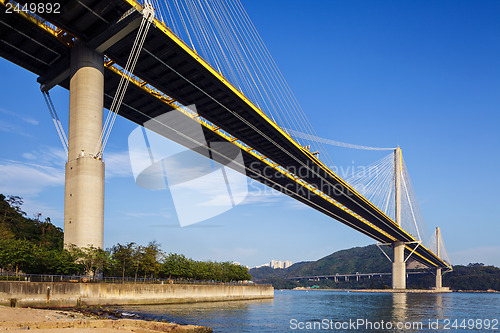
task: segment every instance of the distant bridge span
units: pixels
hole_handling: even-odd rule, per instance
[[[369,278],[387,276],[391,276],[393,273],[385,273],[364,273],[346,274],[324,275],[310,276],[292,277],[284,278],[287,280],[313,280],[328,279],[332,279],[337,282],[339,278],[347,281],[351,278],[358,280],[361,278],[365,277]],[[407,271],[405,275],[413,275],[430,274],[430,272],[415,271]]]

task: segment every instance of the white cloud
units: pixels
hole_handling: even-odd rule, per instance
[[[57,148],[48,146],[44,146],[30,152],[23,153],[21,156],[27,160],[33,163],[43,166],[49,166],[58,167],[64,169],[65,164],[67,159],[65,151],[61,148]],[[19,163],[24,163],[23,161]]]
[[[22,126],[18,126],[14,124],[1,120],[0,121],[0,131],[8,133],[12,133],[17,135],[21,135],[27,137],[32,137],[32,135],[25,131],[25,130]]]
[[[50,218],[52,222],[59,220],[62,222],[64,216],[61,204],[61,209],[57,209],[52,206],[40,201],[32,199],[28,197],[29,198],[23,198],[24,202],[23,207],[29,217],[33,217],[35,213],[42,213],[41,219],[43,220],[47,217],[51,217]]]
[[[128,151],[124,151],[120,152],[114,152],[104,153],[104,157],[106,177],[132,177],[133,175],[130,163],[130,160]]]
[[[20,195],[21,196],[36,196],[47,187],[60,186],[64,186],[64,170],[66,162],[66,154],[62,148],[48,147],[44,147],[28,152],[26,152],[21,155],[23,159],[18,161],[14,160],[0,160],[0,193]],[[106,177],[132,177],[128,152],[123,152],[113,152],[106,154]]]
[[[27,196],[36,195],[41,192],[44,188],[54,186],[62,186],[64,183],[64,169],[50,166],[46,166],[38,164],[7,160],[0,161],[0,193],[19,195],[22,196]]]
[[[40,123],[39,122],[38,120],[28,116],[18,113],[0,107],[0,112],[13,118],[16,118],[20,120],[25,123],[36,126]]]

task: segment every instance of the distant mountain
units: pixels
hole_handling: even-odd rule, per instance
[[[296,287],[318,285],[322,288],[389,288],[391,277],[387,276],[380,277],[376,276],[371,279],[365,279],[345,281],[341,280],[337,283],[333,279],[325,280],[302,280],[298,281],[290,278],[311,276],[362,273],[378,273],[391,272],[391,263],[375,245],[365,246],[338,251],[316,261],[296,263],[286,269],[273,269],[269,267],[254,268],[249,271],[254,281],[261,283],[271,283],[277,289],[290,289]],[[453,290],[500,290],[500,269],[493,266],[486,266],[480,263],[474,263],[467,266],[455,266],[453,271],[443,275],[443,285],[449,287]],[[407,282],[408,288],[426,289],[433,286],[435,277],[431,274],[423,275],[409,275]],[[416,261],[412,263],[410,258],[407,269],[415,268]],[[385,251],[391,257],[390,248],[386,246]]]
[[[328,275],[361,273],[372,273],[391,272],[391,264],[375,244],[364,247],[357,247],[345,250],[338,251],[316,261],[296,263],[286,269],[274,269],[267,267],[254,268],[249,271],[255,281],[271,278],[285,278],[307,276]]]

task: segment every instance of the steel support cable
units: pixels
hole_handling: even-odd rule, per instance
[[[184,0],[184,1],[181,0],[179,1],[180,5],[179,5],[185,15],[187,23],[188,23],[187,28],[192,33],[190,34],[194,37],[193,40],[193,45],[197,45],[199,46],[201,45],[199,41],[200,40],[197,40],[196,30],[193,25],[192,20],[191,14],[189,11],[188,4],[187,6],[188,1]],[[196,53],[198,51],[194,48],[197,46],[192,46]]]
[[[256,72],[259,83],[265,92],[267,98],[271,104],[271,107],[267,110],[272,114],[283,115],[283,119],[289,119],[295,128],[304,130],[303,124],[301,122],[293,111],[293,106],[289,105],[288,108],[283,101],[285,94],[284,92],[277,92],[276,88],[280,86],[271,82],[276,82],[275,75],[267,70],[266,62],[262,61],[263,57],[261,48],[255,43],[255,36],[253,36],[248,32],[252,31],[246,25],[236,7],[228,3],[226,8],[224,4],[225,12],[228,12],[228,17],[237,32],[232,33],[236,35],[239,34],[243,42],[241,46],[243,49],[247,49],[249,57],[247,55],[249,62],[255,64]],[[272,94],[270,95],[266,92],[268,91]],[[300,145],[305,145],[302,141]]]
[[[330,181],[329,179],[326,179],[313,168],[304,163],[291,153],[285,149],[271,138],[261,131],[256,126],[249,122],[243,117],[237,113],[231,110],[208,93],[204,90],[192,82],[187,78],[145,48],[144,47],[144,51],[175,73],[180,77],[218,104],[250,127],[264,138],[269,142],[289,156],[300,164],[313,174],[317,175],[320,179],[324,180],[325,184],[329,184],[333,188],[337,188]],[[403,231],[404,234],[406,232],[400,228],[396,225],[392,223],[386,224],[385,221],[376,216],[371,210],[367,210],[351,197],[347,195],[342,192],[342,195],[353,203],[364,209],[366,213],[367,213],[379,221],[394,232],[399,233]],[[325,172],[329,174],[329,172],[325,170]]]
[[[231,57],[233,63],[240,73],[240,77],[247,78],[245,77],[249,76],[253,77],[252,71],[246,70],[250,75],[244,75],[245,71],[241,71],[242,66],[247,66],[247,70],[249,65],[244,65],[244,57],[242,57],[240,52],[233,51],[239,49],[233,45],[237,45],[234,38],[234,35],[237,35],[236,32],[232,34],[228,32],[231,25],[229,21],[228,16],[225,14],[222,16],[217,9],[217,6],[222,6],[218,4],[213,6],[207,6],[207,10],[211,13],[210,17],[212,17],[213,22],[213,26],[217,27],[219,35],[223,36],[221,39],[225,44],[226,49],[232,54]],[[245,84],[247,87],[247,94],[253,95],[253,89],[249,89],[250,86]],[[257,101],[261,100],[262,102],[267,103],[265,98],[261,97],[262,98],[253,98],[254,101]],[[236,82],[238,82],[238,76],[236,76]],[[255,87],[258,88],[258,86],[254,83]],[[232,73],[231,68],[229,68],[231,74]],[[220,10],[221,13],[225,11]],[[229,45],[228,43],[232,44],[233,46]],[[233,67],[230,64],[229,67]],[[247,82],[245,79],[243,82]],[[274,116],[271,114],[272,118]],[[217,15],[217,18],[214,17]]]
[[[451,261],[445,246],[444,241],[442,238],[442,235],[440,235],[440,243],[442,247],[441,246],[439,253],[440,251],[441,256],[446,263],[451,264]]]
[[[264,89],[260,89],[259,86],[264,87],[258,75],[258,69],[254,67],[250,61],[246,61],[245,58],[250,60],[245,48],[240,39],[232,21],[231,17],[228,13],[227,8],[225,11],[221,9],[221,12],[225,19],[220,22],[227,22],[227,27],[231,30],[227,32],[226,35],[233,45],[233,47],[228,49],[235,54],[235,59],[238,59],[240,63],[246,71],[246,73],[251,79],[253,83],[253,87],[256,88],[261,100],[264,104],[266,109],[271,110],[273,106],[269,107],[264,96],[265,94],[267,97],[267,101],[272,102],[271,98],[269,97],[268,92]],[[271,112],[271,116],[275,122],[274,116]]]
[[[191,30],[194,34],[195,30],[193,24],[191,21],[191,15],[189,15],[187,7],[188,7],[187,2],[187,0],[186,0],[184,4],[182,0],[180,0],[180,6],[185,14],[186,14],[186,19],[189,24],[190,28],[191,26]],[[194,48],[194,44],[191,40],[193,47],[193,48],[196,52],[195,46]],[[198,40],[198,45],[202,45],[199,42]],[[196,37],[196,36],[197,35],[193,36]],[[189,35],[189,32],[188,33]]]
[[[392,191],[393,193],[392,188],[394,183],[394,179],[395,178],[391,177],[391,182],[389,187],[389,191],[388,191],[385,203],[383,212],[387,215],[388,215],[388,211],[389,203],[391,197]]]
[[[128,79],[125,84],[119,97],[119,99],[115,108],[115,112],[113,112],[112,117],[112,121],[109,128],[108,132],[106,134],[101,151],[100,150],[101,155],[106,145],[110,135],[113,126],[119,111],[119,109],[125,95],[128,84]],[[133,61],[130,68],[129,77],[133,72],[137,63],[139,56],[147,35],[151,22],[152,21],[148,21],[145,26],[143,35],[137,48],[136,54],[134,56]]]
[[[235,59],[234,61],[238,68],[238,63],[242,63]],[[226,34],[227,37],[229,35],[230,39],[234,40],[235,39],[230,37],[232,37],[231,34]],[[181,19],[183,19],[183,15],[182,12],[180,13]],[[176,2],[178,10],[179,12],[180,10],[178,4]],[[188,29],[187,27],[184,21],[185,28]],[[223,23],[225,21],[223,20],[219,20]],[[262,97],[261,99],[264,100],[266,99]],[[228,47],[229,50],[232,50],[230,49],[232,48]],[[190,39],[191,41],[192,43],[192,39]],[[244,75],[241,76],[245,77]],[[274,86],[273,84],[272,86]],[[271,99],[270,97],[269,99]],[[226,29],[227,31],[227,28]],[[222,32],[223,34],[223,31]],[[326,157],[326,154],[325,155]]]
[[[392,176],[392,154],[391,154],[363,168],[350,177],[344,180],[354,187],[364,187],[359,192],[376,206],[382,210],[383,204],[382,198],[385,198],[385,192],[391,190],[386,186]]]
[[[191,44],[193,50],[196,50],[196,48],[195,48],[192,40],[188,29],[185,22],[183,15],[179,7],[177,0],[174,0],[174,4],[176,8],[183,26],[186,33]]]
[[[235,161],[233,156],[227,156],[217,151],[212,150],[206,143],[202,143],[197,141],[174,128],[165,124],[125,103],[122,104],[145,117],[150,119],[164,127],[175,132],[182,137],[205,148],[210,150],[212,153],[231,161],[233,163],[250,172],[254,175],[262,177],[276,186],[283,191],[285,195],[289,196],[287,193],[291,191],[287,188],[267,177],[263,177],[261,173]],[[313,206],[319,211],[324,213],[329,216],[338,220],[356,230],[361,232],[370,237],[378,241],[384,241],[383,239],[368,231],[347,220],[337,216],[331,212],[327,209],[306,198],[296,194],[299,197],[303,200],[310,203]],[[106,97],[113,98],[109,95],[105,94]],[[335,215],[335,217],[331,216]]]
[[[390,185],[391,187],[392,173],[392,163],[388,163],[385,167],[384,173],[381,177],[379,188],[377,192],[376,192],[378,207],[382,210],[384,205],[385,199],[387,195],[388,194],[386,193],[391,191]]]
[[[274,89],[275,85],[270,84],[272,79],[271,77],[267,75],[265,63],[261,61],[261,51],[257,45],[256,46],[247,26],[240,16],[242,16],[234,6],[231,6],[231,3],[227,3],[227,8],[225,4],[220,5],[224,6],[226,15],[232,26],[234,26],[235,31],[233,34],[239,35],[238,39],[242,46],[246,50],[248,62],[252,64],[252,68],[257,68],[255,69],[260,85],[265,92],[269,91],[272,95],[266,94],[266,97],[272,105],[266,109],[272,115],[274,115],[282,119],[281,123],[286,125],[288,121],[286,115],[281,110],[284,106],[276,106],[281,103],[280,98],[281,95],[276,93]]]
[[[376,206],[383,210],[383,202],[382,198],[386,195],[384,193],[391,190],[386,186],[392,176],[390,159],[386,157],[377,162],[373,163],[373,164],[364,168],[354,175],[346,180],[347,182],[355,187],[363,186],[363,189],[359,191],[370,201]]]
[[[272,68],[274,68],[277,74],[279,79],[283,86],[286,91],[288,91],[292,101],[297,105],[298,112],[302,114],[308,127],[310,133],[317,135],[314,129],[308,120],[296,98],[283,76],[270,52],[267,47],[264,43],[257,30],[253,24],[246,11],[240,1],[236,0],[235,3],[238,5],[242,15],[248,23],[249,27],[254,31],[254,36],[256,36],[256,40],[261,44],[262,48],[267,56],[269,60],[264,63],[271,64]],[[320,149],[325,155],[325,160],[329,162],[333,165],[333,163],[327,151],[320,144]]]
[[[416,218],[417,224],[423,239],[427,239],[429,234],[428,229],[425,222],[425,219],[418,203],[418,201],[408,170],[403,159],[403,166],[402,170],[403,174],[403,179],[405,180],[409,195],[414,209],[414,213]]]
[[[352,144],[351,144],[334,140],[319,137],[315,136],[309,134],[296,131],[292,129],[283,129],[286,131],[292,136],[297,137],[301,137],[306,139],[312,141],[320,142],[326,144],[340,147],[356,149],[367,150],[374,150],[378,151],[389,150],[393,150],[396,148],[388,148],[374,147]]]
[[[241,76],[246,84],[245,94],[252,98],[252,99],[259,108],[268,112],[271,108],[267,105],[268,101],[263,96],[261,90],[255,81],[253,73],[248,70],[248,65],[245,65],[245,60],[241,57],[241,53],[238,50],[238,44],[235,39],[235,34],[231,32],[231,22],[227,19],[227,15],[219,2],[215,1],[213,3],[213,8],[209,7],[209,10],[215,15],[213,19],[219,34],[220,34],[226,48],[231,56],[233,64],[238,68],[239,76]],[[274,115],[270,116],[274,119]]]
[[[232,4],[233,11],[240,13],[234,16],[240,19],[238,26],[240,25],[244,25],[248,28],[243,29],[242,35],[251,43],[250,54],[255,53],[255,57],[251,57],[255,62],[259,63],[259,67],[263,70],[262,74],[265,78],[264,82],[267,89],[271,91],[273,96],[276,101],[277,105],[275,112],[289,118],[292,122],[297,130],[308,131],[306,121],[300,117],[297,111],[298,106],[291,103],[292,99],[280,83],[278,76],[279,76],[279,72],[273,71],[271,67],[269,67],[269,55],[266,54],[266,49],[261,47],[258,40],[259,38],[258,34],[251,34],[252,29],[244,19],[245,13],[238,8],[236,4]],[[312,146],[324,154],[325,152],[316,144],[312,142]],[[308,144],[301,141],[299,137],[295,139],[303,145]]]
[[[386,164],[380,171],[378,187],[375,192],[377,195],[381,195],[383,199],[384,197],[385,199],[385,193],[388,189],[387,183],[390,182],[390,179],[392,175],[391,172],[391,168],[389,164]]]
[[[243,76],[236,75],[233,68],[230,63],[228,56],[221,45],[219,39],[217,35],[212,26],[217,24],[216,20],[212,25],[206,22],[209,22],[205,14],[202,16],[198,11],[195,2],[192,6],[196,9],[198,18],[200,23],[200,29],[204,34],[207,38],[205,40],[206,44],[206,48],[210,50],[212,54],[218,69],[219,73],[225,73],[225,76],[229,78],[230,81],[237,85],[241,86],[241,82],[238,78]],[[200,3],[200,8],[204,13],[204,10]],[[211,53],[205,52],[207,57]],[[215,44],[212,40],[213,37],[215,40]],[[205,20],[202,19],[204,15]],[[204,30],[207,30],[206,34]]]
[[[228,56],[222,47],[221,40],[223,44],[226,42],[222,35],[218,37],[214,27],[218,27],[219,31],[221,29],[220,26],[221,23],[215,16],[210,5],[207,4],[207,10],[205,10],[203,3],[199,0],[197,1],[201,10],[200,18],[200,22],[202,22],[206,30],[210,31],[210,34],[207,34],[210,40],[209,42],[207,39],[207,45],[209,49],[215,49],[215,54],[220,53],[222,57],[226,64],[225,69],[221,64],[221,69],[218,71],[222,74],[223,73],[222,68],[224,68],[224,72],[229,75],[232,79],[236,83],[240,86],[240,91],[242,85],[247,84],[246,77],[242,75],[236,75],[233,68],[229,65],[229,61]],[[218,47],[210,47],[211,44],[214,44]],[[215,43],[211,42],[212,37],[215,41]],[[218,61],[222,64],[222,61]],[[210,20],[209,15],[211,18]]]
[[[228,45],[229,39],[224,33],[223,26],[224,22],[220,17],[216,16],[215,9],[216,11],[215,5],[214,8],[207,4],[207,10],[205,11],[202,4],[200,3],[202,9],[206,20],[206,25],[212,33],[209,35],[214,37],[216,47],[214,47],[217,53],[220,53],[224,62],[221,61],[222,67],[226,75],[241,88],[243,86],[249,95],[247,96],[253,100],[257,100],[253,90],[252,89],[247,77],[242,69],[240,62],[236,59],[234,54],[231,49],[230,45]],[[210,14],[208,17],[206,12],[208,11]]]
[[[204,12],[204,15],[213,33],[217,47],[224,56],[226,60],[226,64],[225,71],[233,81],[239,85],[241,91],[242,85],[246,95],[253,100],[258,102],[259,98],[255,94],[255,92],[248,80],[249,76],[251,80],[253,75],[245,75],[244,65],[238,55],[234,50],[234,39],[232,35],[228,33],[227,22],[217,11],[217,4],[215,3],[211,6],[207,4],[207,10],[205,11],[202,4],[200,4]],[[226,49],[229,57],[227,57],[224,48]],[[238,73],[233,70],[234,67]],[[215,26],[215,30],[211,28]],[[207,17],[207,12],[210,14]],[[218,34],[221,38],[217,37]]]
[[[382,205],[385,194],[388,190],[387,185],[388,180],[391,176],[390,173],[390,169],[387,164],[381,168],[379,173],[375,176],[371,182],[370,195],[368,199],[370,201],[382,210]]]
[[[184,16],[179,7],[178,3],[176,1],[177,10],[179,11],[179,15],[183,23],[186,30],[189,30],[186,24],[185,23]],[[328,156],[327,152],[322,149],[320,149],[325,155],[325,157]],[[192,39],[189,34],[188,38],[190,39],[190,40],[193,45]],[[238,67],[238,61],[234,60],[235,63]],[[227,37],[229,35],[231,38],[231,34],[226,34]],[[219,20],[223,23],[225,21],[223,20]],[[273,84],[272,87],[277,86]],[[232,48],[228,47],[229,50],[232,50],[230,49]],[[286,114],[290,113],[288,112],[284,113]],[[189,31],[185,31],[188,33],[189,33]],[[285,99],[288,100],[289,100],[289,98]],[[281,95],[283,94],[279,94],[279,96]],[[210,8],[210,6],[207,7]],[[266,67],[264,66],[263,66],[264,68]],[[245,77],[244,74],[243,77]],[[261,99],[264,100],[264,98]],[[242,13],[245,14],[247,13]],[[266,63],[265,61],[264,64]]]
[[[160,6],[159,0],[151,0],[151,4],[155,10],[156,17],[160,22],[164,22],[164,18]]]
[[[126,76],[122,76],[114,98],[104,126],[97,144],[97,151],[95,155],[96,158],[102,158],[102,155],[105,148],[118,113],[127,89],[129,82],[128,78],[132,75],[136,65],[148,32],[154,17],[154,10],[150,5],[145,7],[143,17],[135,40],[125,68]]]
[[[66,155],[67,158],[68,154],[68,140],[64,130],[60,121],[53,103],[49,93],[48,91],[42,91],[42,94],[44,98],[46,104],[48,108],[52,119],[60,140],[65,151]]]
[[[365,177],[364,181],[359,181],[361,182],[356,183],[356,185],[361,186],[363,186],[363,190],[362,194],[369,200],[372,202],[374,202],[370,199],[373,197],[380,185],[379,182],[380,174],[374,173],[370,173],[370,169],[369,174]]]
[[[233,33],[229,35],[236,36],[236,39],[241,50],[244,52],[245,58],[242,57],[243,62],[246,58],[252,69],[265,96],[261,96],[262,101],[267,103],[266,99],[271,105],[266,107],[274,121],[275,115],[279,118],[280,113],[280,107],[283,108],[283,105],[279,106],[281,95],[273,91],[269,78],[265,73],[265,67],[264,63],[258,61],[260,52],[258,52],[259,48],[252,44],[253,42],[248,36],[247,38],[248,31],[238,18],[239,17],[238,13],[231,8],[231,4],[229,2],[227,7],[223,2],[222,4],[225,10],[223,12]],[[247,71],[250,75],[252,73],[247,66]],[[258,90],[257,83],[254,83]],[[247,45],[249,41],[251,46]],[[235,49],[239,50],[236,45]],[[254,57],[253,52],[256,56]]]
[[[163,2],[167,8],[167,12],[170,18],[171,25],[173,32],[180,36],[179,30],[177,29],[176,20],[173,11],[170,7],[168,3],[169,3],[169,1],[165,1]],[[167,21],[166,23],[168,23]]]
[[[156,12],[160,11],[161,21],[161,22],[165,24],[166,20],[168,19],[167,14],[164,7],[162,5],[162,1],[160,0],[156,0],[156,6],[154,7],[155,11],[155,15],[156,17]]]
[[[211,57],[216,65],[219,73],[223,73],[222,72],[220,64],[220,61],[217,55],[217,48],[210,47],[209,39],[211,38],[209,32],[210,32],[210,28],[206,22],[206,15],[203,8],[201,4],[199,10],[195,1],[192,5],[193,10],[195,14],[196,20],[199,26],[200,33],[202,36],[205,43],[205,49],[205,53],[210,53]],[[216,39],[217,44],[219,44],[220,49],[220,43]],[[205,15],[205,21],[203,18]]]
[[[108,113],[97,143],[96,149],[96,156],[98,156],[101,149],[104,136],[107,131],[112,117],[112,113],[114,112],[116,104],[118,100],[118,96],[121,94],[123,87],[126,83],[126,79],[124,75],[120,79],[119,84],[115,93],[115,97],[114,97],[110,108],[110,112]],[[144,16],[139,27],[138,32],[135,39],[125,66],[125,71],[129,72],[134,54],[135,54],[135,49],[137,48],[138,42],[142,33],[145,23]]]
[[[408,191],[404,177],[402,177],[402,179],[405,190],[406,195],[413,219],[417,232],[419,238],[417,239],[422,240],[417,223],[413,209],[413,206],[411,200],[409,196]]]
[[[363,182],[374,174],[376,174],[375,170],[381,170],[384,165],[388,164],[387,161],[388,161],[390,156],[386,156],[374,162],[352,174],[351,176],[345,178],[345,182],[346,181],[352,184],[356,184],[361,183]]]

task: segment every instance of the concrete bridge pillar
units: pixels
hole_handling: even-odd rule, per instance
[[[441,268],[437,268],[436,271],[436,289],[442,289],[442,270]]]
[[[440,228],[438,227],[437,226],[435,231],[436,243],[436,254],[439,258],[441,255],[440,250],[441,250],[440,246],[441,236]],[[442,288],[442,270],[441,268],[437,268],[436,271],[436,289],[438,289],[438,290]]]
[[[395,242],[393,245],[394,254],[392,266],[392,289],[406,289],[406,264],[404,260],[404,252],[405,246],[404,242]]]
[[[87,47],[83,42],[77,41],[71,53],[70,101],[69,110],[69,138],[68,161],[66,165],[65,184],[64,242],[66,246],[73,244],[79,247],[86,247],[90,245],[102,248],[103,244],[104,188],[104,164],[102,160],[94,158],[96,147],[102,130],[104,87],[104,60],[102,55]]]

